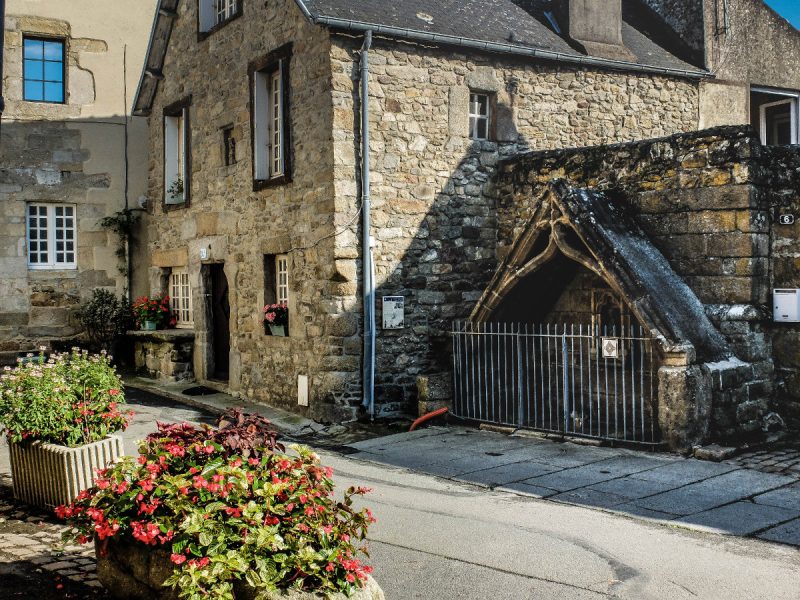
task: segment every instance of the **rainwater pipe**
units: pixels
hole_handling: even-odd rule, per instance
[[[446,414],[450,410],[446,407],[444,407],[425,414],[416,419],[409,428],[409,432],[414,431],[419,425],[439,416]]]
[[[376,336],[375,313],[375,276],[373,254],[374,241],[371,235],[370,216],[370,183],[369,126],[369,68],[368,57],[372,42],[372,30],[367,30],[364,35],[360,58],[360,75],[361,89],[360,98],[361,120],[362,237],[363,310],[364,314],[363,366],[362,378],[363,382],[363,395],[362,406],[369,411],[370,418],[374,420],[375,412],[374,386],[375,382],[375,340]]]

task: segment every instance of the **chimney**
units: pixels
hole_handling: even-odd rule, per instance
[[[624,46],[622,38],[622,13],[621,0],[568,0],[569,6],[569,33],[571,38],[582,45],[589,55],[610,59],[628,61],[635,61],[636,57]]]

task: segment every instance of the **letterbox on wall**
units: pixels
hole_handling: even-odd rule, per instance
[[[773,300],[774,322],[800,322],[800,290],[796,289],[773,289]]]

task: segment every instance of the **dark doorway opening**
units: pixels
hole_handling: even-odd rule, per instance
[[[228,282],[224,272],[224,264],[212,264],[210,268],[210,281],[211,293],[210,298],[212,355],[213,359],[213,367],[210,371],[211,378],[224,381],[229,379],[230,326],[230,307],[228,295]]]

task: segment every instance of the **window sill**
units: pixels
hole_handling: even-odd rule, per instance
[[[283,175],[281,176],[263,180],[255,179],[253,181],[253,191],[257,191],[274,187],[276,187],[290,183],[292,180],[289,175]]]
[[[204,41],[204,40],[229,24],[233,21],[242,16],[243,12],[240,8],[239,10],[230,17],[223,21],[218,23],[211,28],[206,31],[198,31],[197,37],[197,41],[200,42]]]
[[[178,203],[165,203],[167,202],[162,203],[163,208],[165,212],[169,212],[177,210],[182,209],[188,208],[189,204],[187,200],[182,201],[184,202]]]

